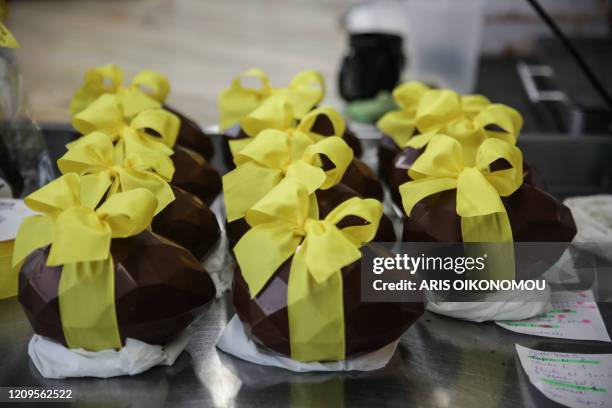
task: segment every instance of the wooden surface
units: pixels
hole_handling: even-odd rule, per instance
[[[340,17],[354,1],[348,0],[280,1],[226,0],[109,0],[87,1],[20,0],[11,2],[9,26],[22,45],[16,52],[16,58],[21,68],[32,114],[37,121],[69,121],[69,101],[87,68],[110,63],[121,65],[129,76],[144,68],[159,70],[169,77],[173,87],[169,100],[170,104],[201,123],[217,123],[217,94],[229,84],[234,75],[247,68],[259,67],[268,72],[274,85],[284,85],[299,70],[310,68],[318,69],[326,76],[329,90],[325,103],[340,106],[337,96],[335,76],[345,45],[345,36],[340,27]]]

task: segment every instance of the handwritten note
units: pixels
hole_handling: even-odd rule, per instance
[[[562,292],[553,292],[551,298],[552,310],[533,318],[519,321],[497,321],[497,325],[512,331],[531,335],[580,340],[592,340],[612,342],[594,298],[592,291],[586,291],[574,292],[564,291]]]
[[[605,407],[612,407],[612,354],[581,354],[537,351],[517,344],[516,348],[521,364],[531,383],[549,399],[572,408]]]

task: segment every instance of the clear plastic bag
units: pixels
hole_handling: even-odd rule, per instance
[[[11,50],[0,49],[0,198],[17,198],[25,196],[51,180],[53,172],[43,133],[30,117],[27,108],[23,88],[22,79],[12,58]]]

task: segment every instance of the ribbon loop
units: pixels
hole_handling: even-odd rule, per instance
[[[314,107],[318,105],[322,100],[325,94],[325,82],[323,76],[318,71],[312,70],[300,71],[291,81],[287,88],[277,89],[273,92],[277,95],[281,95],[289,101],[293,108],[296,119],[301,119]]]
[[[161,104],[165,102],[170,92],[170,83],[166,77],[160,73],[152,70],[142,70],[132,78],[131,86],[136,88],[145,94],[154,99]]]
[[[156,152],[144,152],[131,153],[121,162],[115,162],[113,158],[113,146],[108,136],[100,132],[95,132],[84,137],[80,143],[69,150],[58,161],[58,167],[63,174],[72,173],[80,174],[86,182],[82,184],[80,200],[91,203],[90,207],[95,208],[100,201],[106,196],[110,196],[121,191],[128,191],[139,188],[145,188],[155,195],[157,202],[156,215],[175,199],[171,188],[167,182],[171,180],[174,172],[174,167],[170,158],[164,154]]]
[[[114,144],[115,161],[122,163],[129,154],[145,151],[162,153],[169,156],[173,154],[172,147],[176,141],[181,120],[175,115],[162,109],[151,109],[141,112],[132,119],[130,123],[126,123],[122,105],[120,100],[116,95],[106,94],[100,97],[84,110],[73,117],[73,126],[83,134],[87,135],[68,145],[69,149],[85,141],[89,134],[99,130],[109,136]]]
[[[118,91],[123,80],[123,72],[119,67],[113,64],[107,65],[90,69],[85,73],[83,85],[76,91],[71,101],[70,109],[72,114],[75,115],[86,108],[103,94],[114,93]]]
[[[343,137],[346,127],[345,121],[339,113],[334,109],[330,107],[321,107],[311,111],[301,119],[297,126],[296,131],[305,133],[315,142],[325,137],[334,136],[341,138]],[[333,133],[324,135],[317,132],[315,128],[320,116],[331,123]]]
[[[130,122],[130,127],[144,133],[148,130],[153,130],[159,135],[164,144],[170,148],[172,148],[176,142],[180,126],[180,119],[174,114],[163,109],[150,109],[140,113]]]
[[[416,114],[420,99],[430,89],[425,85],[416,81],[411,81],[400,85],[393,90],[393,98],[400,109],[386,113],[375,125],[386,135],[390,136],[395,142],[397,146],[403,147],[414,134],[416,129]]]
[[[314,143],[330,136],[343,137],[346,126],[343,118],[337,111],[330,107],[323,107],[312,110],[298,122],[294,121],[292,107],[283,97],[275,96],[268,99],[257,109],[242,119],[241,126],[250,137],[249,138],[230,141],[230,149],[234,157],[257,136],[263,130],[272,129],[284,131],[292,135],[295,140],[300,135],[302,139],[307,138]],[[320,120],[329,123],[330,128],[328,131],[327,126],[323,126],[327,132],[323,135],[319,129]]]
[[[240,120],[241,127],[248,136],[252,137],[256,136],[265,129],[270,129],[285,130],[292,127],[294,120],[293,108],[289,101],[283,97],[279,96],[275,96],[267,99],[254,110]]]
[[[241,123],[246,116],[253,112],[270,97],[275,96],[291,105],[292,119],[300,119],[321,101],[325,93],[325,87],[322,75],[315,71],[303,71],[297,74],[287,88],[273,88],[269,83],[267,75],[261,69],[251,69],[240,74],[232,81],[231,86],[220,94],[219,103],[220,117],[219,121],[221,130],[225,130],[237,123]],[[260,88],[244,87],[241,80],[246,77],[257,78],[261,83]],[[257,129],[261,130],[260,125],[255,128],[250,127],[251,122],[246,121],[251,136],[256,136]],[[264,114],[260,112],[256,115],[260,117]]]
[[[83,85],[76,91],[71,102],[71,111],[74,116],[84,110],[101,96],[105,94],[114,94],[119,98],[124,110],[124,116],[130,118],[143,111],[150,109],[161,108],[170,90],[169,82],[166,77],[156,71],[144,70],[135,75],[129,87],[123,85],[124,74],[121,68],[113,64],[103,66],[92,68],[86,72]]]

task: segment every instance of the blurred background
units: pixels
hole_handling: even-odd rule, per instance
[[[143,68],[159,70],[169,76],[173,87],[169,103],[201,123],[217,123],[216,97],[238,72],[256,66],[265,70],[276,84],[286,84],[297,71],[308,68],[318,69],[326,76],[329,86],[327,103],[342,107],[337,90],[337,79],[343,56],[349,52],[349,33],[376,32],[399,34],[404,40],[402,47],[406,60],[401,78],[408,78],[416,62],[410,55],[410,25],[423,36],[413,35],[416,41],[431,45],[432,41],[438,44],[459,38],[464,56],[477,49],[482,57],[543,57],[542,40],[551,36],[550,31],[524,0],[463,1],[468,12],[460,12],[446,0],[446,12],[410,5],[411,1],[293,0],[93,0],[51,1],[9,0],[10,14],[7,23],[22,46],[14,55],[23,76],[31,112],[35,119],[42,122],[69,121],[68,102],[87,68],[114,62],[124,68],[128,77]],[[541,0],[541,4],[568,35],[574,38],[610,38],[610,2],[606,0]],[[473,66],[475,78],[440,84],[469,91],[471,81],[478,87],[477,66]],[[449,65],[457,71],[457,60],[434,58],[421,64]],[[515,62],[502,59],[511,73],[515,71]],[[495,61],[480,68],[494,70]],[[419,3],[441,3],[443,8],[445,1],[424,1]],[[428,13],[437,16],[432,22],[427,19]],[[482,13],[482,30],[477,28]],[[506,98],[516,103],[518,96]],[[425,27],[413,27],[423,21]],[[412,53],[420,53],[416,44]]]

